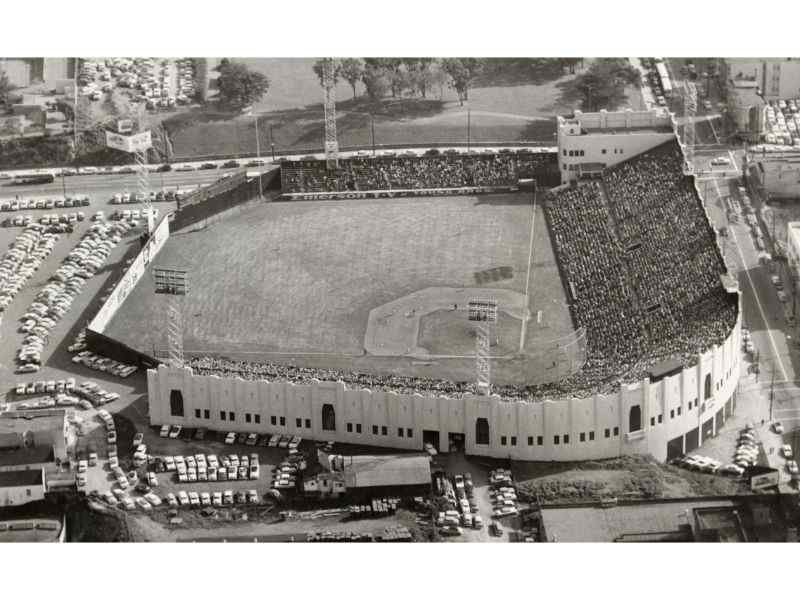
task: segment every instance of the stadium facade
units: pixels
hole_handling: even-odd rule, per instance
[[[665,110],[656,108],[648,111],[634,111],[629,109],[617,112],[600,111],[593,113],[583,113],[577,110],[571,118],[557,116],[558,158],[562,184],[599,173],[605,168],[610,167],[675,138],[675,122],[673,116]]]
[[[578,391],[570,397],[525,401],[470,394],[453,397],[399,393],[377,389],[353,388],[342,382],[316,380],[301,384],[195,374],[190,367],[160,366],[147,372],[151,425],[173,424],[224,431],[295,435],[308,439],[417,450],[429,443],[446,453],[453,443],[463,446],[466,454],[529,461],[571,461],[610,458],[630,454],[649,454],[662,461],[690,452],[718,433],[735,410],[740,368],[741,320],[736,283],[722,274],[719,284],[736,297],[736,317],[721,341],[679,361],[665,361],[653,366],[641,380],[616,386],[612,391]],[[558,119],[559,135],[558,161],[563,181],[575,186],[575,179],[595,176],[594,164],[609,167],[676,138],[674,118],[659,110],[645,112],[593,113]]]

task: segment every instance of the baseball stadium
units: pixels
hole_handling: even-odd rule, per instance
[[[284,159],[275,170],[239,176],[187,198],[114,291],[88,331],[90,344],[107,355],[133,357],[148,365],[149,412],[152,425],[173,424],[219,430],[298,435],[305,438],[409,449],[431,444],[444,453],[458,447],[468,454],[520,460],[573,461],[647,452],[661,461],[689,452],[717,434],[735,408],[739,366],[740,308],[735,279],[729,276],[693,177],[688,173],[671,114],[657,110],[583,113],[557,118],[558,147],[542,149],[511,143],[501,147],[398,150],[325,159]],[[154,271],[162,267],[186,273],[186,295],[161,294]],[[177,322],[182,340],[182,362],[169,360]],[[475,319],[477,305],[494,307],[490,324]]]

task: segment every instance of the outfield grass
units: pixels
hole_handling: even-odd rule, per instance
[[[173,235],[156,262],[190,270],[190,293],[184,300],[185,349],[215,352],[318,352],[361,355],[369,310],[418,290],[433,286],[477,287],[475,273],[500,266],[511,267],[512,278],[488,282],[482,287],[505,288],[523,292],[528,282],[534,323],[529,326],[529,347],[534,348],[542,341],[573,330],[541,210],[537,208],[533,253],[533,274],[528,279],[531,221],[530,194],[510,194],[493,196],[264,204],[198,232]],[[151,276],[144,277],[107,329],[107,334],[146,352],[165,347],[165,298],[154,294]],[[542,309],[541,324],[536,324],[536,313]]]

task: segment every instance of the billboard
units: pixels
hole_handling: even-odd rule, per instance
[[[333,192],[293,193],[285,193],[279,198],[283,200],[336,200],[359,199],[371,199],[405,197],[440,196],[451,196],[514,192],[520,191],[518,186],[481,186],[479,187],[443,188],[427,189],[408,189],[386,190]]]
[[[111,131],[106,131],[106,143],[108,147],[120,150],[129,153],[133,153],[145,150],[152,146],[152,140],[150,131],[143,132],[135,135],[129,136],[122,135]]]

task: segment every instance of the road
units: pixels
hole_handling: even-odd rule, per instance
[[[63,178],[57,177],[55,183],[36,185],[13,185],[8,183],[0,186],[0,200],[12,199],[16,196],[27,197],[45,196],[62,197],[65,189],[68,194],[87,194],[106,202],[113,193],[125,191],[135,192],[138,188],[138,179],[136,174],[105,174],[103,175],[82,175]],[[149,173],[149,185],[151,190],[170,190],[190,188],[200,185],[210,184],[220,179],[223,175],[237,173],[232,169],[217,169],[181,172]]]

